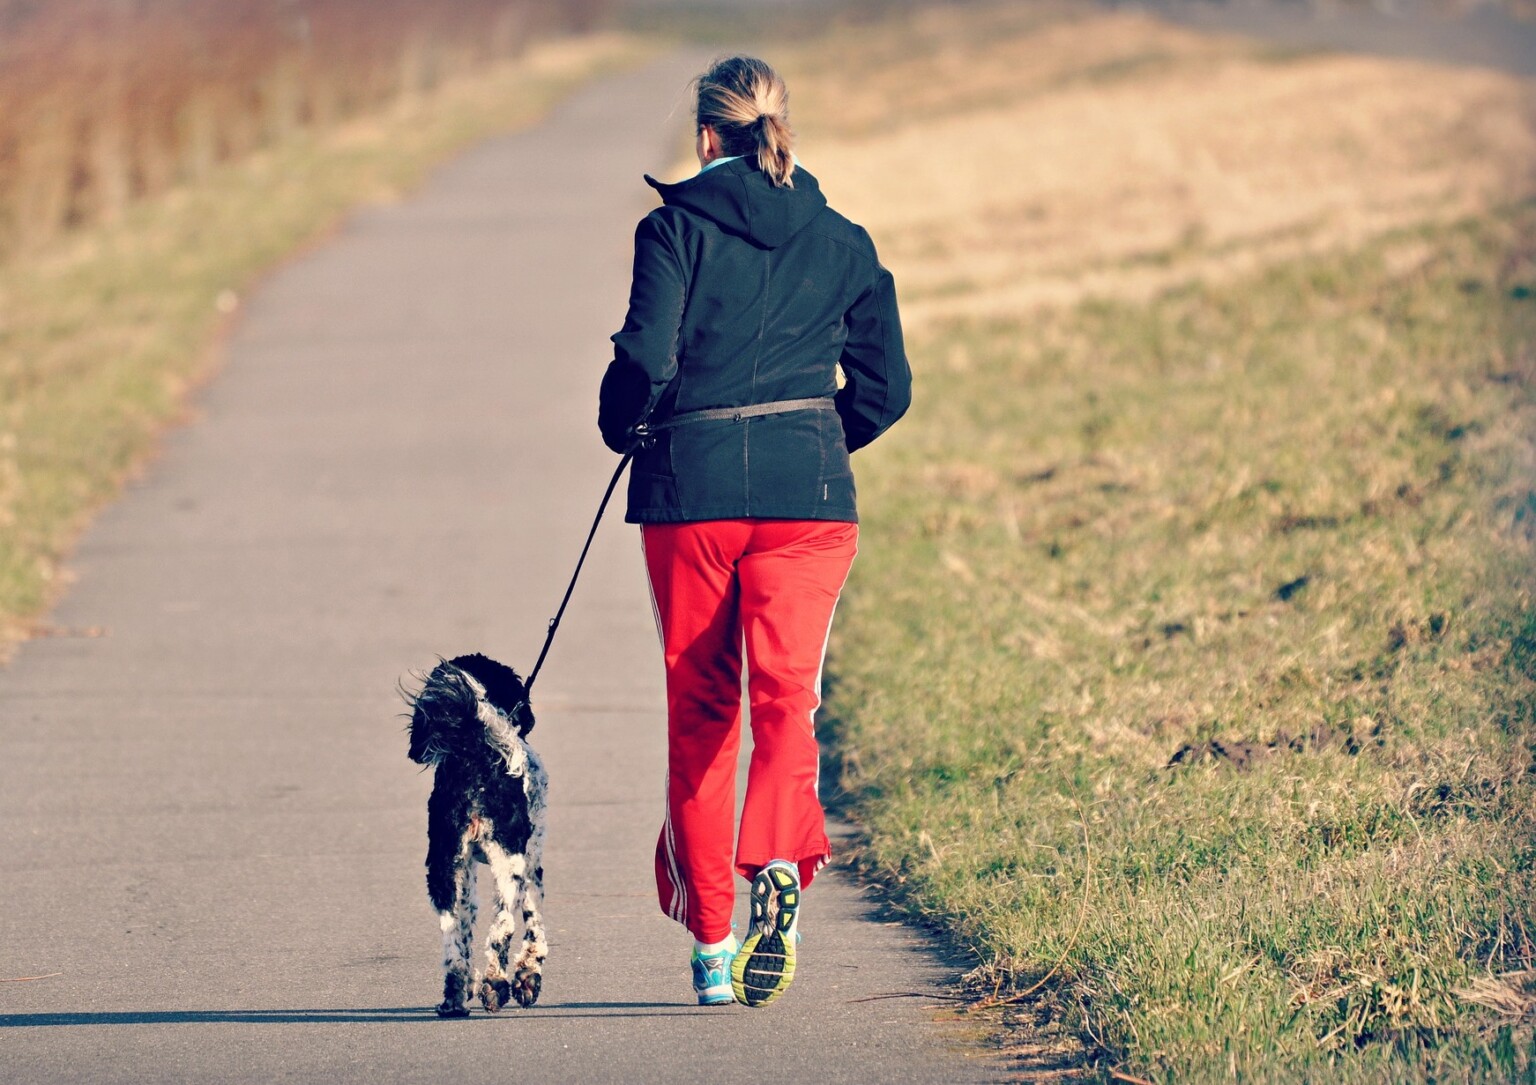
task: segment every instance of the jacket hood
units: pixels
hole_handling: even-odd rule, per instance
[[[797,164],[793,173],[794,188],[775,187],[750,158],[741,158],[707,170],[679,183],[664,183],[648,175],[644,180],[659,192],[664,203],[704,216],[727,232],[745,238],[762,247],[772,249],[781,246],[811,222],[828,204],[813,176]]]

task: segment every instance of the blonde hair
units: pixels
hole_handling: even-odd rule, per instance
[[[734,56],[719,60],[697,79],[697,126],[714,128],[726,156],[754,156],[761,170],[776,187],[793,187],[793,133],[788,120],[788,90],[782,78],[764,61],[748,56]]]

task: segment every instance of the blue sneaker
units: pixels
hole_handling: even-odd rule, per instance
[[[699,1005],[709,1006],[730,1004],[735,1001],[731,970],[738,947],[733,935],[727,948],[722,952],[705,956],[694,950],[690,959],[694,990],[697,996]]]

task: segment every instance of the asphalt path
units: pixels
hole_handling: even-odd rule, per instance
[[[423,886],[427,776],[408,763],[397,681],[447,655],[480,650],[527,670],[614,461],[596,438],[595,391],[625,301],[633,225],[653,201],[640,176],[674,158],[687,120],[686,82],[704,58],[681,54],[588,87],[535,129],[488,143],[448,165],[408,201],[356,213],[332,241],[277,271],[245,302],[221,371],[147,473],[89,529],[72,565],[77,580],[49,620],[58,635],[28,642],[0,677],[0,1077],[9,1082],[388,1082],[465,1080],[489,1072],[537,1082],[949,1082],[979,1079],[988,1060],[966,1058],[925,997],[858,1001],[890,992],[932,993],[951,975],[906,928],[884,922],[847,874],[829,870],[806,896],[801,970],[792,989],[773,1007],[698,1009],[688,984],[688,936],[656,910],[650,860],[662,808],[663,718],[659,654],[633,526],[606,523],[535,696],[537,745],[552,774],[546,910],[552,949],[538,1006],[440,1022],[439,932]]]

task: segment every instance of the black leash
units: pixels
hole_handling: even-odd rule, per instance
[[[570,581],[556,614],[549,622],[545,641],[534,666],[525,684],[525,691],[530,692],[553,642],[557,629],[572,595],[589,550],[611,497],[623,473],[633,458],[635,448],[631,448],[621,459],[610,480],[602,498]]]
[[[642,423],[634,429],[636,441],[622,457],[605,490],[572,576],[556,614],[549,622],[545,641],[534,666],[525,683],[525,691],[530,692],[550,649],[560,622],[570,600],[599,525],[621,476],[639,448],[648,446],[658,432],[698,422],[724,420],[739,422],[745,419],[802,410],[834,410],[836,405],[831,398],[786,400],[735,408],[713,408],[679,414],[653,426]]]

